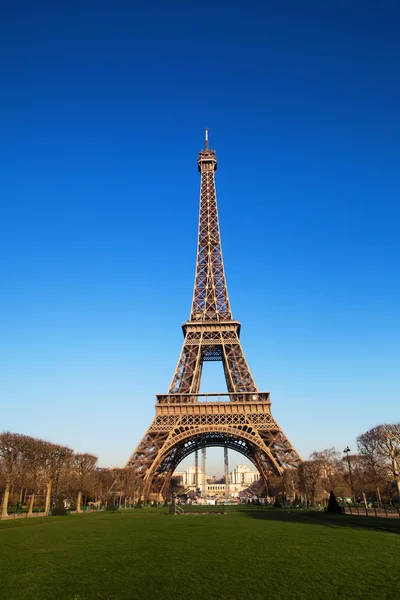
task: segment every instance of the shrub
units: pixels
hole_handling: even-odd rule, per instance
[[[340,514],[343,512],[342,509],[338,503],[334,494],[331,490],[327,509],[327,513]]]
[[[113,497],[109,498],[108,498],[106,506],[106,511],[116,511],[118,510],[118,506],[115,504],[114,499]]]
[[[55,508],[53,508],[51,512],[53,516],[65,516],[67,513],[66,509],[65,509],[63,500],[60,496],[57,500]]]

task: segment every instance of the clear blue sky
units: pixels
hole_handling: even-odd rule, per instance
[[[400,420],[399,158],[400,154],[400,8],[398,2],[326,1],[170,2],[94,1],[18,2],[3,5],[0,28],[0,195],[1,199],[0,360],[0,429],[19,431],[97,454],[103,465],[123,465],[154,417],[155,394],[167,391],[182,344],[181,324],[189,315],[195,267],[199,179],[196,162],[206,125],[219,159],[217,189],[227,281],[234,317],[242,322],[242,345],[260,390],[271,391],[273,414],[304,458],[316,448],[355,446],[355,436],[380,422]],[[222,374],[207,366],[203,390],[223,389]]]

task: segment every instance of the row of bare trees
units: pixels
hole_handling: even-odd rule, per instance
[[[69,448],[17,433],[0,432],[0,476],[1,518],[7,518],[10,503],[26,503],[29,515],[33,513],[35,502],[48,514],[58,498],[63,498],[80,513],[83,497],[87,504],[97,505],[114,502],[117,495],[120,502],[135,503],[142,496],[142,483],[132,469],[100,469],[97,465],[97,457],[87,453],[75,453]],[[333,448],[312,453],[309,460],[303,462],[297,470],[287,470],[282,477],[271,478],[264,493],[271,497],[285,497],[313,504],[327,498],[331,489],[339,497],[356,500],[366,496],[370,500],[400,502],[400,423],[380,425],[357,437],[358,453],[345,458]],[[254,493],[262,493],[259,483],[252,487]]]
[[[98,506],[102,503],[115,502],[115,495],[119,494],[119,500],[128,498],[134,503],[141,495],[141,484],[130,469],[100,469],[97,465],[97,457],[87,453],[75,453],[69,448],[17,433],[3,432],[0,436],[0,474],[1,518],[7,518],[10,503],[27,503],[28,515],[33,513],[35,502],[41,506],[46,516],[55,505],[57,498],[62,498],[75,507],[77,512],[81,512],[83,496],[89,502]]]
[[[287,469],[282,477],[274,477],[269,480],[266,491],[261,489],[263,485],[260,481],[248,491],[256,493],[264,492],[271,498],[283,497],[312,505],[327,499],[331,490],[339,497],[359,501],[366,499],[369,501],[400,503],[400,423],[379,425],[357,437],[358,453],[345,457],[334,448],[312,453],[309,460],[303,462],[297,470]]]

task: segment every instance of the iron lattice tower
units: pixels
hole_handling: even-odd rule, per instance
[[[195,450],[209,446],[221,446],[239,451],[251,460],[266,482],[271,475],[281,475],[286,467],[297,467],[302,460],[271,414],[270,393],[259,392],[245,358],[240,342],[240,323],[232,318],[224,271],[215,187],[215,174],[217,167],[216,151],[209,149],[207,129],[205,149],[199,152],[198,169],[201,175],[197,263],[194,289],[190,320],[183,324],[184,343],[168,394],[157,396],[156,417],[128,461],[126,466],[134,469],[143,482],[143,496],[148,497],[151,492],[163,497],[168,489],[171,476],[179,463]],[[199,393],[203,361],[222,361],[228,392],[203,394]]]

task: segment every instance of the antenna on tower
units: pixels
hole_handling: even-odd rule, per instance
[[[207,128],[205,128],[205,149],[209,149],[208,137],[208,133],[209,129]]]

